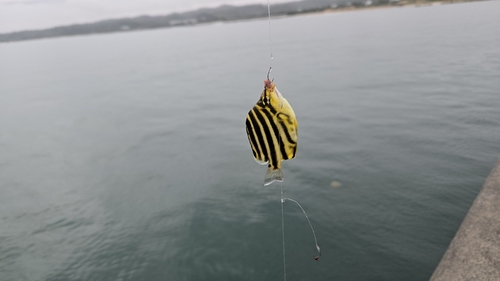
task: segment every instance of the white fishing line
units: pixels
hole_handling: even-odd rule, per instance
[[[286,281],[286,263],[285,246],[285,238],[284,219],[284,210],[283,206],[284,200],[283,195],[282,182],[281,184],[281,208],[282,232],[282,236],[283,254],[283,259],[284,277],[284,281]]]
[[[272,44],[272,40],[271,23],[271,12],[270,5],[271,7],[270,0],[268,0],[268,15],[269,33],[269,39],[270,57],[270,68],[272,68],[273,57]]]
[[[296,200],[289,198],[283,198],[283,194],[282,197],[282,207],[284,201],[287,200],[291,201],[295,203],[299,206],[306,218],[309,224],[314,237],[315,243],[316,248],[318,252],[318,256],[314,256],[315,260],[319,260],[319,259],[321,256],[321,251],[319,246],[318,245],[316,235],[313,227],[309,219],[307,214],[303,208]]]
[[[283,260],[283,275],[284,281],[286,281],[286,257],[285,236],[284,213],[284,203],[286,199],[295,203],[299,206],[306,218],[309,224],[313,234],[316,248],[318,252],[318,256],[313,256],[315,260],[319,260],[321,256],[321,251],[318,245],[316,235],[313,227],[305,211],[301,205],[295,200],[290,198],[283,198],[283,185],[281,181],[280,185],[281,199],[281,218],[282,238]],[[270,80],[270,74],[272,70],[272,66],[274,55],[273,57],[272,41],[271,18],[271,7],[270,0],[268,0],[268,14],[269,36],[269,40],[270,62],[270,66],[267,75],[267,79]],[[278,146],[281,146],[281,139],[278,135]]]
[[[284,281],[286,281],[286,260],[285,239],[284,217],[284,202],[287,200],[291,201],[297,204],[300,208],[305,216],[305,217],[309,224],[314,238],[316,249],[318,253],[317,257],[313,255],[313,256],[315,260],[319,260],[321,256],[321,250],[317,242],[317,238],[315,232],[315,231],[309,219],[307,214],[301,205],[296,200],[289,198],[284,198],[283,196],[283,192],[282,183],[280,184],[281,198],[281,215],[282,237],[283,259],[283,267]]]

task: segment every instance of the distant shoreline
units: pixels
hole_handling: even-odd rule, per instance
[[[29,30],[0,34],[0,43],[5,43],[30,40],[61,37],[111,33],[134,31],[185,26],[191,26],[221,22],[232,22],[267,18],[267,6],[256,4],[243,6],[222,6],[215,8],[206,8],[188,12],[171,14],[163,16],[144,16],[107,20],[84,24],[77,24],[38,30]],[[473,2],[489,1],[487,0],[454,0],[436,1],[414,0],[381,0],[386,2],[382,4],[373,4],[372,0],[360,0],[354,3],[350,1],[326,6],[311,6],[309,2],[293,2],[273,5],[272,16],[276,18],[304,15],[336,13],[406,7],[421,7]]]
[[[297,13],[296,15],[318,14],[337,13],[349,12],[369,10],[374,10],[395,8],[408,7],[424,7],[437,6],[451,4],[456,4],[476,2],[480,2],[491,1],[489,0],[452,0],[446,1],[438,1],[426,2],[422,1],[420,2],[412,1],[414,2],[402,1],[397,2],[394,4],[377,5],[363,6],[354,6],[354,5],[347,7],[329,8],[322,11],[314,12],[307,12]],[[290,16],[296,16],[295,15],[288,15]]]

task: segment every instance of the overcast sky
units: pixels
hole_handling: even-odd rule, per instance
[[[42,29],[62,25],[91,22],[104,19],[143,15],[155,15],[186,11],[202,7],[212,7],[224,4],[241,5],[253,3],[267,4],[267,0],[0,0],[0,33],[32,29]],[[288,2],[292,0],[271,0],[271,4],[281,2]]]

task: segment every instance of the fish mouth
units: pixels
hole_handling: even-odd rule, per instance
[[[275,85],[274,84],[271,80],[267,79],[265,81],[264,79],[265,88],[271,90],[273,89]]]
[[[279,105],[280,109],[283,105],[282,98],[282,96],[281,94],[275,86],[274,82],[268,79],[264,80],[264,81],[266,92],[268,92],[272,97],[273,93],[279,101]]]

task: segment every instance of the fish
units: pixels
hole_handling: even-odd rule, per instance
[[[269,165],[264,180],[264,186],[269,185],[276,181],[281,182],[284,180],[280,162],[295,158],[297,150],[298,134],[298,123],[294,111],[289,103],[277,89],[274,82],[267,79],[264,82],[264,89],[258,101],[255,105],[248,113],[246,119],[246,131],[255,161],[262,165]]]

